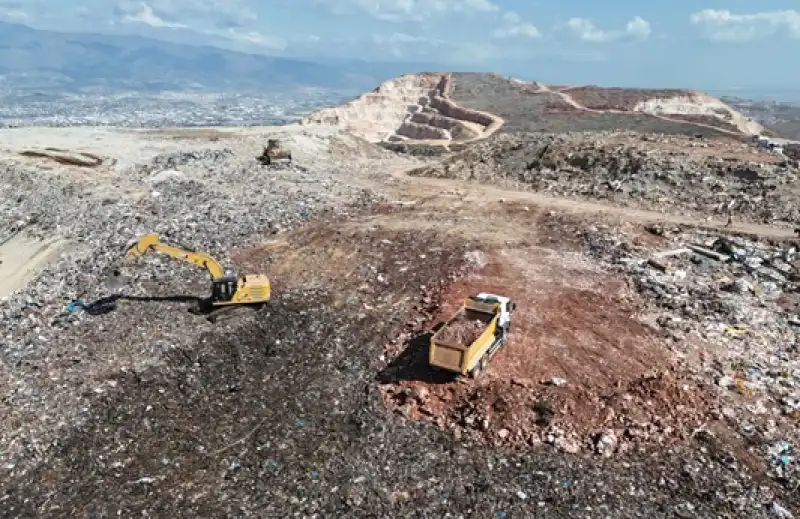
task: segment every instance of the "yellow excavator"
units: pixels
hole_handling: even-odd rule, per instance
[[[151,251],[161,253],[188,262],[206,269],[212,278],[212,292],[209,301],[212,310],[218,307],[238,305],[252,305],[265,304],[271,297],[271,288],[269,279],[263,275],[245,275],[238,277],[231,271],[227,271],[210,255],[187,248],[170,245],[162,242],[158,234],[152,233],[142,237],[132,246],[128,250],[125,256],[125,261],[131,261]]]

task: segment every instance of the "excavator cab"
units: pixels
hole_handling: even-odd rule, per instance
[[[230,276],[225,277],[214,280],[212,284],[212,300],[214,303],[231,301],[236,293],[238,284],[236,277]]]

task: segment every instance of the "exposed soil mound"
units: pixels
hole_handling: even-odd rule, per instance
[[[647,133],[722,135],[752,135],[762,133],[764,129],[718,99],[694,91],[595,87],[597,86],[557,87],[537,82],[525,82],[493,74],[457,73],[409,74],[384,82],[373,91],[340,106],[318,110],[300,121],[304,125],[323,125],[341,128],[370,142],[443,145],[470,142],[487,137],[505,125],[510,131],[556,131],[624,129]]]
[[[454,379],[426,370],[428,342],[409,332],[406,341],[389,347],[397,359],[383,374],[384,401],[391,408],[411,419],[433,422],[457,437],[515,448],[529,448],[544,442],[569,452],[593,450],[607,456],[643,443],[674,441],[689,438],[693,429],[701,424],[714,404],[710,394],[697,384],[679,374],[669,352],[653,331],[635,319],[635,298],[620,281],[582,264],[579,255],[534,249],[502,250],[483,271],[456,283],[418,307],[428,328],[452,315],[466,294],[485,290],[513,297],[517,304],[507,344],[493,359],[486,374],[477,380]],[[535,264],[530,264],[530,255],[536,254]],[[460,335],[453,340],[468,340]]]
[[[751,135],[759,135],[766,131],[764,127],[740,113],[718,99],[698,92],[692,92],[688,94],[665,97],[656,97],[638,102],[631,110],[652,114],[661,115],[688,116],[703,116],[716,118],[727,124],[731,124],[744,134]]]

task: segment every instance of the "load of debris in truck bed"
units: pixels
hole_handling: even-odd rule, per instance
[[[475,314],[461,314],[463,315],[451,322],[441,329],[435,340],[447,344],[455,344],[467,346],[471,344],[477,340],[483,332],[486,326],[486,320],[479,317],[475,317]]]

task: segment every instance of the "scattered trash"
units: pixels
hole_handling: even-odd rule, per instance
[[[79,309],[84,309],[86,308],[86,304],[84,301],[80,300],[77,300],[70,302],[67,307],[67,311],[70,313],[75,313]]]
[[[770,511],[769,509],[771,515],[780,519],[792,519],[795,517],[792,513],[777,502],[773,501],[770,506]]]

